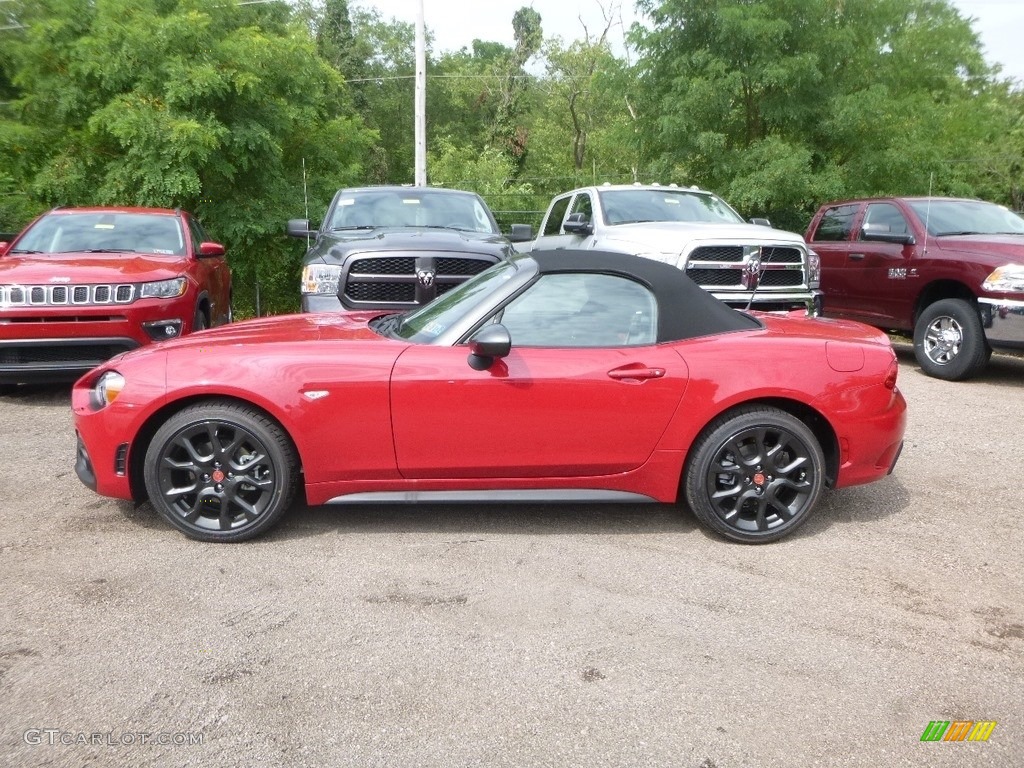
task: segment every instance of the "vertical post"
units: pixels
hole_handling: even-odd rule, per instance
[[[426,74],[424,0],[419,0],[415,39],[415,173],[414,181],[417,187],[426,186]]]

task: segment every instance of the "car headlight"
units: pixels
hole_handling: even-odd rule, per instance
[[[679,252],[643,252],[636,254],[637,256],[672,265],[676,265],[679,258]]]
[[[111,404],[119,395],[123,389],[126,383],[124,377],[115,371],[107,371],[99,377],[94,386],[93,391],[93,397],[94,403],[97,408],[101,408]]]
[[[305,266],[302,271],[301,290],[302,294],[327,294],[336,295],[339,291],[342,268],[336,265],[313,264]]]
[[[807,272],[808,288],[812,289],[816,289],[820,288],[821,270],[821,263],[819,254],[813,251],[808,251]]]
[[[1024,265],[1018,264],[1008,264],[998,268],[988,275],[982,286],[984,290],[992,292],[1024,292]]]
[[[184,294],[186,289],[186,277],[180,277],[171,279],[141,284],[139,298],[173,298],[178,297]]]

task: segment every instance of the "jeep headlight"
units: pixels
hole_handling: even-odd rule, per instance
[[[301,286],[301,294],[327,294],[334,295],[338,294],[342,269],[336,265],[313,264],[305,266],[302,271]]]
[[[157,298],[166,299],[179,297],[185,293],[187,282],[185,276],[171,279],[141,284],[139,298]]]
[[[819,289],[821,276],[821,263],[819,254],[813,251],[808,251],[807,270],[807,274],[808,288],[813,289]]]
[[[991,292],[1024,292],[1024,265],[1018,264],[1007,264],[996,269],[986,278],[982,286],[984,290]]]
[[[107,371],[99,377],[94,386],[93,391],[93,395],[94,405],[98,408],[102,408],[112,403],[119,395],[123,389],[126,383],[124,377],[115,371]]]

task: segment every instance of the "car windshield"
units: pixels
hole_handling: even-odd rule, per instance
[[[336,231],[396,227],[416,227],[443,228],[492,234],[499,234],[498,228],[484,202],[477,195],[461,192],[427,191],[411,188],[407,190],[354,190],[344,192],[335,205],[327,228]]]
[[[517,273],[517,267],[512,263],[502,262],[493,266],[454,288],[425,306],[404,316],[394,332],[395,336],[419,343],[430,343],[461,318],[488,299],[495,289],[512,278]]]
[[[598,194],[606,222],[611,225],[645,222],[697,222],[720,223],[743,223],[742,217],[721,199],[707,192],[675,188],[627,189],[598,190]]]
[[[73,253],[145,253],[167,255],[184,255],[186,251],[183,231],[178,217],[171,215],[121,212],[83,212],[79,213],[51,213],[36,222],[10,251],[46,255]]]
[[[927,231],[931,236],[1014,234],[1024,235],[1024,218],[1002,206],[982,201],[954,200],[925,200],[910,201],[910,206],[922,222],[926,222]]]

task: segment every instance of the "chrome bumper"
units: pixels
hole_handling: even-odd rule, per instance
[[[1024,348],[1024,301],[1001,299],[978,298],[979,310],[986,338],[992,347]]]

